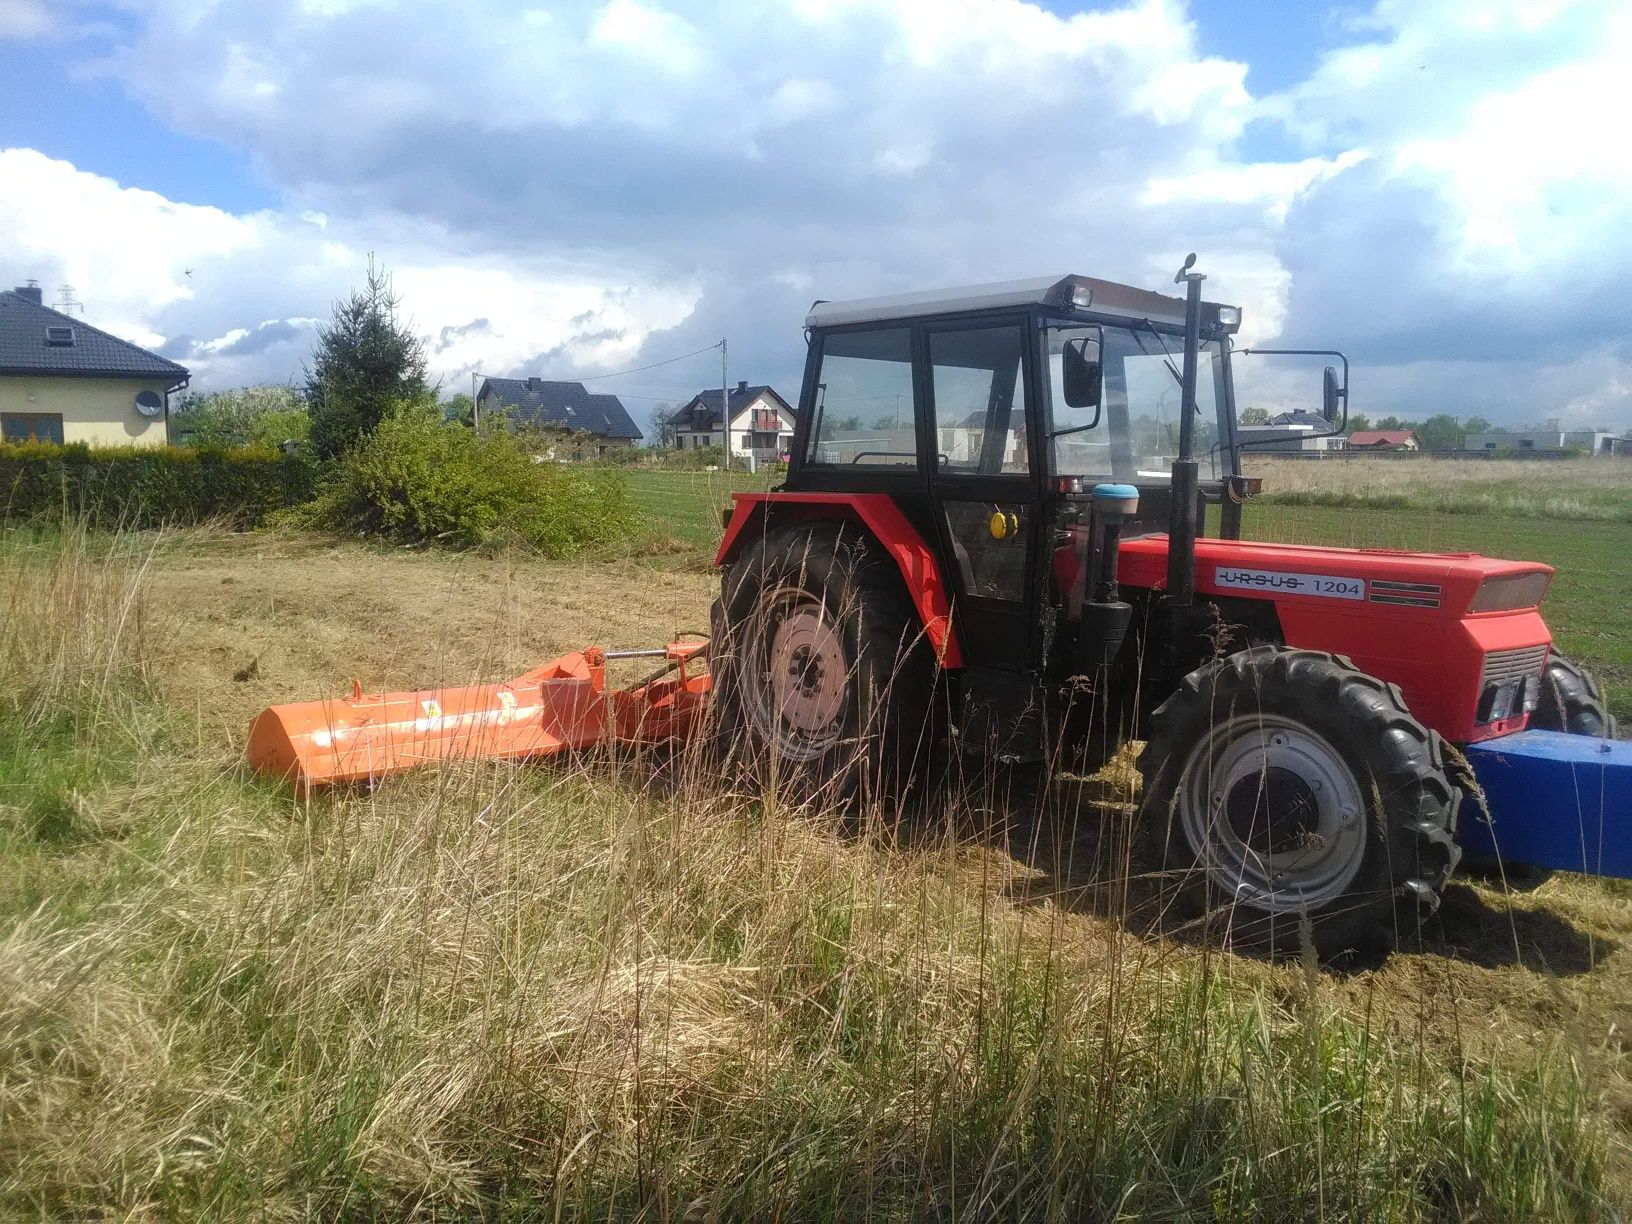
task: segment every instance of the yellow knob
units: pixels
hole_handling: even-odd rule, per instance
[[[1002,510],[994,512],[990,518],[989,529],[992,537],[999,540],[1004,539],[1010,531],[1008,518]]]

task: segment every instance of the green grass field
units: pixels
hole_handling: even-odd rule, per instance
[[[1326,545],[1438,551],[1471,551],[1509,559],[1541,561],[1559,571],[1543,609],[1561,650],[1591,668],[1604,686],[1615,714],[1625,724],[1632,723],[1632,632],[1628,632],[1626,614],[1632,603],[1632,522],[1496,516],[1368,506],[1253,504],[1248,509],[1243,530],[1249,538]],[[631,471],[630,489],[657,531],[702,551],[713,549],[721,534],[720,508],[728,503],[731,490],[768,487],[769,478],[733,473]]]

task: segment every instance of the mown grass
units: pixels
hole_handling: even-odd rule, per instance
[[[1003,901],[993,859],[944,832],[1002,803],[996,783],[961,798],[953,819],[839,821],[739,795],[690,761],[653,784],[654,758],[527,769],[455,768],[305,803],[244,775],[214,729],[168,700],[148,602],[151,539],[92,545],[72,535],[0,549],[9,616],[0,628],[0,736],[6,772],[0,862],[0,1214],[24,1216],[647,1218],[1579,1218],[1612,1213],[1626,1190],[1612,1172],[1618,1140],[1569,1037],[1494,1051],[1434,1039],[1359,981],[1337,988],[1312,964],[1276,970],[1077,919],[1061,901]]]

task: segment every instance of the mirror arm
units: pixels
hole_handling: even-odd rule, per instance
[[[1338,358],[1342,364],[1342,384],[1340,395],[1343,407],[1342,425],[1336,428],[1330,433],[1319,436],[1330,436],[1347,431],[1349,412],[1349,360],[1343,352],[1336,350],[1319,350],[1256,348],[1232,349],[1232,356],[1268,355],[1325,356]]]

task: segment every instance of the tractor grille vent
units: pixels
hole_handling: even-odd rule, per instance
[[[1492,652],[1485,656],[1482,679],[1482,686],[1505,683],[1541,672],[1549,649],[1547,645],[1539,645]]]

